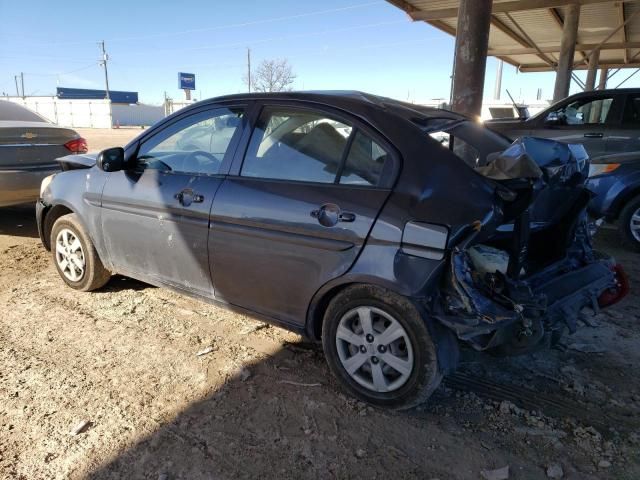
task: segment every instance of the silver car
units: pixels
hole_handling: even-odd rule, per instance
[[[8,101],[0,101],[0,207],[32,202],[38,199],[42,179],[61,169],[55,159],[72,153],[87,153],[87,141],[73,130],[56,125],[24,107]]]

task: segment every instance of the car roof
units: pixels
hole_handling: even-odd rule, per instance
[[[12,102],[0,100],[0,121],[14,121],[43,122],[48,123],[45,119],[36,113],[22,106]]]
[[[446,110],[414,104],[354,90],[325,90],[323,91],[261,92],[227,95],[204,100],[195,104],[200,105],[213,104],[224,101],[240,101],[263,100],[273,101],[284,100],[313,102],[344,109],[356,113],[364,113],[364,109],[371,108],[390,111],[406,118],[413,116],[451,120],[463,120],[468,117]]]
[[[620,89],[613,89],[595,90],[589,91],[579,92],[568,97],[567,98],[581,97],[586,96],[590,97],[599,96],[605,96],[615,94],[640,94],[640,88],[622,88]]]

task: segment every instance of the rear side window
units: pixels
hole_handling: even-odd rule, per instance
[[[482,161],[480,152],[472,145],[461,138],[453,135],[447,132],[442,131],[430,133],[430,136],[436,140],[444,148],[448,149],[469,166],[475,168],[483,163]]]
[[[623,121],[623,126],[627,126],[634,127],[640,126],[640,96],[629,96],[626,103],[624,112]]]
[[[388,163],[389,155],[381,146],[366,135],[357,130],[354,137],[343,169],[339,179],[339,183],[344,184],[377,186],[379,184],[382,176],[384,166]]]
[[[254,129],[240,174],[245,177],[325,183],[334,183],[375,186],[379,184],[385,163],[388,159],[388,154],[382,147],[366,135],[342,121],[328,116],[323,113],[304,110],[265,108],[262,113]]]

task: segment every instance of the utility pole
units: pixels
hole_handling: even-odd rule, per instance
[[[16,96],[20,96],[20,93],[18,85],[18,77],[19,76],[15,75],[14,76],[16,91]]]
[[[248,92],[251,93],[251,63],[250,48],[247,48],[247,76]]]
[[[105,44],[102,40],[99,44],[101,48],[102,52],[102,60],[100,61],[100,65],[104,67],[105,78],[106,94],[105,99],[110,99],[109,89],[108,74],[107,66],[108,56],[105,50]]]
[[[24,81],[24,73],[22,72],[20,73],[21,81],[21,85],[22,97],[25,98]]]

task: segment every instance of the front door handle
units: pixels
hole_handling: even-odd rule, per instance
[[[604,134],[603,133],[595,132],[588,132],[590,133],[585,133],[584,136],[586,138],[603,138]]]
[[[349,212],[342,212],[341,214],[340,212],[338,219],[342,222],[354,222],[356,218],[356,214]]]
[[[182,205],[186,207],[194,203],[202,203],[204,200],[204,196],[196,193],[190,189],[186,189],[174,195],[174,198],[179,201]]]

